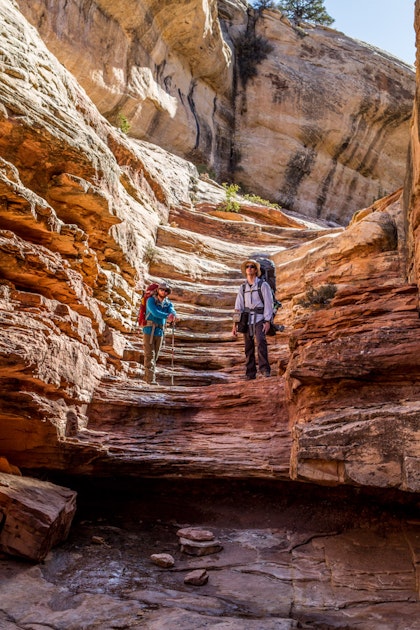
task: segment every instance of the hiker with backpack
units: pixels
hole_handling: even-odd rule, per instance
[[[255,380],[257,373],[257,363],[254,351],[257,347],[258,363],[258,368],[263,377],[268,377],[272,374],[268,357],[268,350],[266,336],[270,329],[273,313],[273,294],[268,282],[260,278],[261,274],[260,263],[254,259],[248,259],[241,266],[242,273],[246,276],[246,280],[241,286],[238,292],[235,303],[235,313],[232,334],[236,337],[238,332],[244,332],[246,367],[246,380]]]
[[[166,323],[175,324],[176,318],[176,312],[172,303],[167,296],[172,292],[170,287],[165,281],[160,283],[149,286],[143,298],[144,304],[141,306],[139,314],[139,325],[143,326],[144,361],[145,379],[148,384],[157,384],[156,377],[156,365],[162,345],[164,337]]]

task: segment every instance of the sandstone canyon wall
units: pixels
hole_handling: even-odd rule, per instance
[[[1,4],[0,145],[1,394],[0,452],[22,470],[64,470],[70,473],[109,475],[121,473],[147,477],[250,477],[309,480],[323,483],[391,487],[413,492],[420,490],[418,265],[418,133],[416,113],[412,121],[412,171],[403,199],[401,188],[357,213],[347,229],[326,227],[324,222],[298,217],[241,199],[239,213],[221,212],[219,205],[226,198],[223,188],[199,175],[193,164],[153,144],[127,137],[108,122],[73,76],[55,58],[12,1]],[[265,251],[276,262],[279,298],[284,304],[277,317],[286,330],[269,341],[274,377],[243,388],[243,347],[230,333],[232,304],[240,282],[240,261],[258,251]],[[172,350],[170,335],[159,365],[160,388],[147,387],[141,379],[142,337],[134,325],[139,287],[152,278],[170,279],[180,319]],[[335,297],[321,308],[307,300],[308,289],[318,290],[329,283],[335,286]],[[89,27],[103,15],[92,2],[90,14],[75,13]],[[221,42],[225,64],[211,81],[216,83],[229,73],[228,52]],[[62,14],[63,49],[70,58],[71,44],[66,39],[67,16]],[[350,192],[345,182],[334,200],[341,209]],[[127,28],[139,15],[124,12]],[[333,38],[322,29],[311,37]],[[280,22],[292,39],[296,35],[289,25]],[[47,32],[51,25],[46,14],[42,21]],[[209,74],[217,62],[206,60]],[[148,13],[144,25],[156,25]],[[25,10],[41,10],[38,2]]]
[[[410,160],[407,172],[405,191],[405,209],[407,217],[408,233],[408,248],[409,256],[408,275],[410,280],[418,285],[420,276],[420,254],[419,247],[420,213],[420,174],[419,170],[420,166],[420,153],[419,132],[420,120],[419,109],[420,105],[419,84],[419,60],[420,18],[420,5],[418,1],[415,4],[415,20],[417,52],[417,84],[415,101],[413,111],[411,134]]]
[[[321,27],[298,29],[280,19],[277,12],[267,12],[255,25],[256,33],[272,44],[273,50],[258,68],[258,76],[248,82],[238,96],[237,132],[235,136],[236,148],[240,155],[238,181],[255,186],[258,180],[262,196],[278,201],[284,208],[303,212],[306,216],[321,217],[346,225],[354,212],[402,186],[406,166],[409,125],[412,109],[414,77],[404,63],[333,30]]]
[[[243,0],[215,2],[138,0],[127,2],[73,0],[63,3],[19,1],[19,7],[37,29],[53,53],[78,80],[103,115],[116,125],[121,114],[130,122],[130,135],[156,144],[215,172],[220,181],[236,181],[246,190],[281,204],[286,209],[346,225],[355,211],[403,185],[415,78],[412,68],[390,55],[324,27],[295,28],[277,11],[254,12]],[[261,38],[269,44],[268,56],[256,68],[256,75],[245,81],[241,68],[252,66]]]

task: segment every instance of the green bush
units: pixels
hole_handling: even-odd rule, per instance
[[[199,164],[197,165],[196,166],[197,170],[200,176],[204,176],[209,178],[213,180],[216,180],[217,176],[216,177],[216,172],[212,169],[208,167],[208,165],[203,164]]]
[[[156,247],[155,247],[153,243],[149,242],[145,247],[143,259],[145,263],[149,266],[156,260],[157,255],[158,251]]]
[[[121,131],[127,135],[129,131],[131,126],[127,119],[125,115],[121,114],[119,114],[118,119],[118,126]]]
[[[249,201],[261,205],[262,205],[280,210],[281,208],[282,207],[275,203],[273,203],[254,194],[245,194],[243,198]]]
[[[235,184],[231,184],[223,183],[222,185],[225,190],[226,196],[226,200],[218,205],[218,209],[228,212],[239,212],[240,208],[240,203],[236,200],[236,196],[239,190],[239,185]]]
[[[276,2],[273,0],[255,0],[252,4],[256,9],[260,11],[264,9],[273,9],[277,8],[276,6]]]

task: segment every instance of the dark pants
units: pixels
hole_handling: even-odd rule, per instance
[[[151,384],[156,382],[156,366],[163,340],[163,336],[152,335],[144,334],[143,338],[144,350],[145,379],[147,383]]]
[[[255,341],[257,346],[258,362],[258,367],[261,373],[270,373],[270,366],[268,358],[268,351],[266,337],[263,331],[263,320],[255,325],[255,336],[251,336],[248,329],[248,332],[244,334],[246,363],[246,376],[253,378],[256,376],[257,370],[255,351]]]

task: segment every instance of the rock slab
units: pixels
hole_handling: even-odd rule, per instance
[[[177,533],[177,537],[187,539],[193,541],[201,542],[214,540],[215,536],[211,531],[207,530],[190,527],[186,527],[178,530]]]
[[[189,539],[180,538],[181,551],[186,554],[200,557],[201,556],[219,553],[223,548],[219,541],[216,540],[212,541],[200,542],[188,540]]]
[[[0,551],[10,555],[22,557],[37,562],[42,561],[47,555],[51,548],[67,539],[76,508],[76,492],[66,488],[50,483],[31,478],[26,478],[0,473]]]

